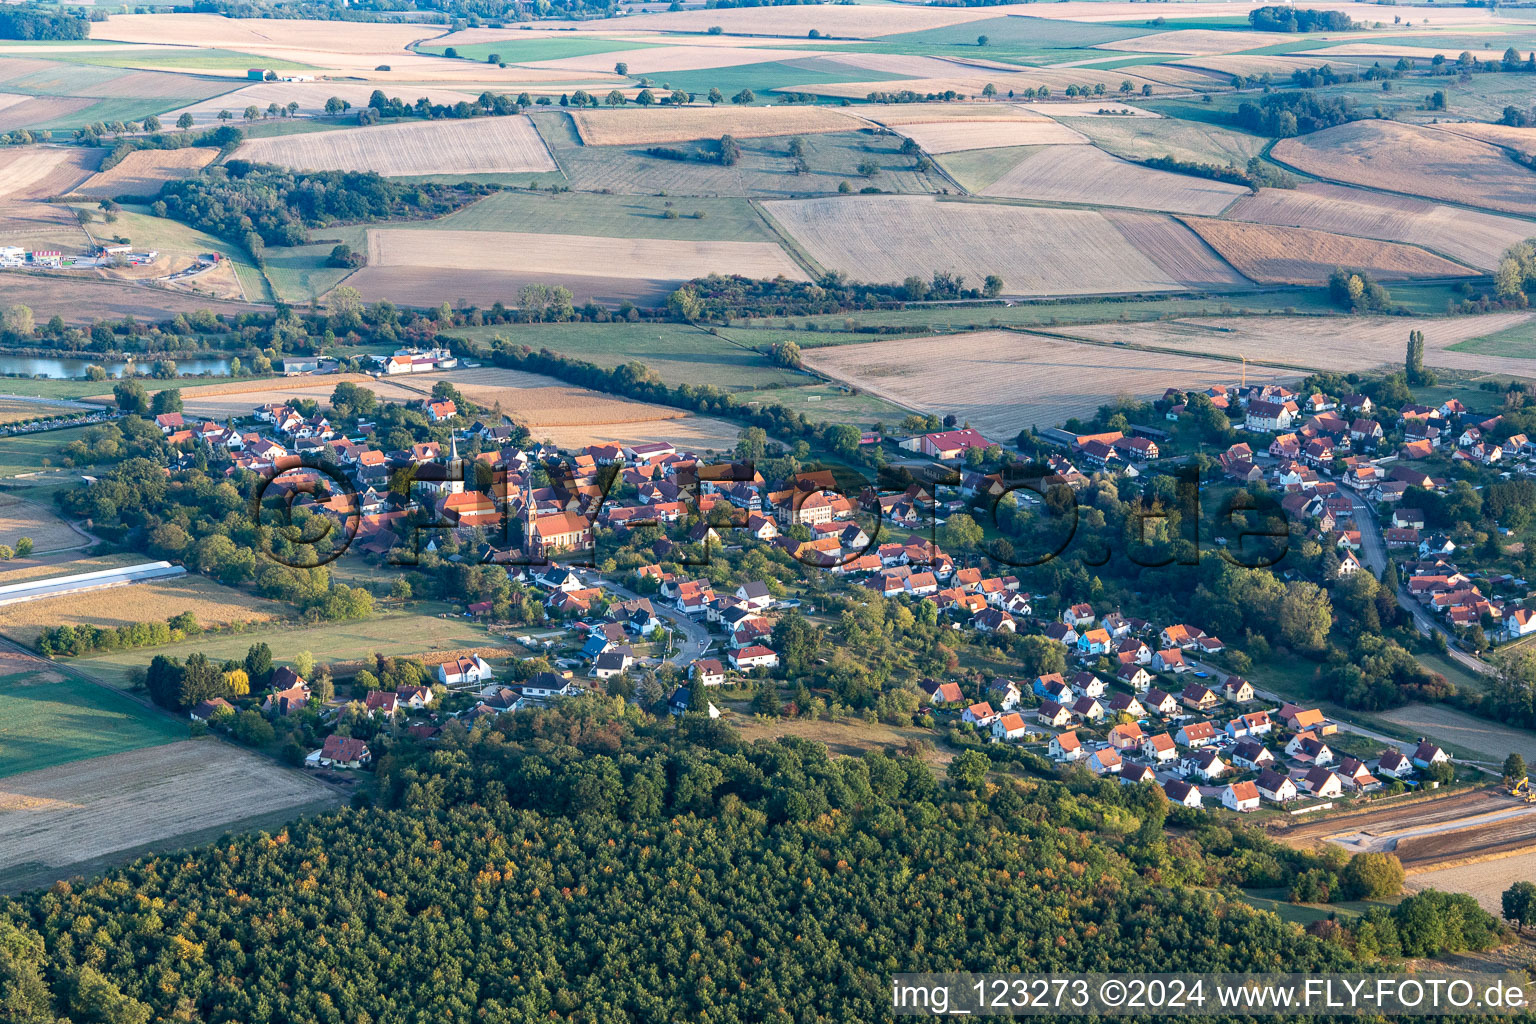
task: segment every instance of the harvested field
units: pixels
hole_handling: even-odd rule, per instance
[[[629,65],[631,75],[635,77],[675,72],[722,68],[752,63],[775,61],[786,55],[771,48],[686,46],[667,46],[663,45],[626,49],[543,60],[522,62],[520,66],[526,67],[598,74],[611,73],[616,63],[623,62]],[[797,60],[834,55],[829,51],[797,51],[793,55]]]
[[[1416,872],[1406,880],[1406,888],[1410,891],[1419,891],[1428,888],[1471,895],[1483,909],[1496,916],[1502,913],[1502,893],[1517,881],[1528,881],[1536,876],[1536,850],[1468,865]]]
[[[894,79],[818,84],[788,84],[778,91],[803,92],[834,98],[864,99],[872,92],[896,93],[908,90],[922,94],[937,93],[953,90],[963,95],[979,96],[989,83],[1002,93],[1046,86],[1058,96],[1070,85],[1103,85],[1113,93],[1122,81],[1129,80],[1139,90],[1143,84],[1152,84],[1155,93],[1168,91],[1164,82],[1151,76],[1152,67],[1109,71],[1090,67],[1072,67],[1054,68],[1021,67],[1016,71],[998,70],[947,61],[942,74],[906,79]],[[1197,80],[1208,86],[1226,86],[1226,81],[1204,77]],[[1112,101],[1109,95],[1097,99],[1099,105]],[[1180,83],[1180,89],[1193,83]]]
[[[403,53],[410,42],[432,34],[432,27],[395,23],[348,22],[340,33],[336,22],[319,20],[230,18],[211,14],[167,13],[138,15],[116,15],[92,25],[91,38],[159,45],[177,45],[225,49],[271,55],[272,50],[301,49],[363,54],[394,50]]]
[[[1516,151],[1526,156],[1536,156],[1536,128],[1474,122],[1437,124],[1440,130],[1464,136]]]
[[[213,266],[194,275],[163,281],[163,287],[226,300],[245,300],[247,296],[232,261],[224,260]]]
[[[1485,271],[1495,270],[1505,249],[1536,234],[1536,227],[1525,221],[1435,204],[1423,200],[1381,194],[1341,185],[1309,183],[1292,190],[1262,189],[1258,194],[1242,198],[1228,210],[1226,216],[1238,220],[1332,231],[1356,236],[1416,244]]]
[[[1364,70],[1371,62],[1365,59],[1351,61],[1338,59],[1326,60],[1305,55],[1291,56],[1252,54],[1236,54],[1184,58],[1173,66],[1213,72],[1228,78],[1235,75],[1256,76],[1268,73],[1276,77],[1285,77],[1298,70],[1309,70],[1327,62],[1339,72]]]
[[[1187,253],[1143,253],[1115,224],[1099,212],[960,202],[941,202],[923,197],[846,197],[765,203],[766,210],[823,268],[842,271],[857,280],[896,281],[913,274],[923,277],[942,271],[960,274],[973,283],[993,273],[1002,276],[1006,295],[1082,294],[1178,290],[1240,283],[1239,277],[1213,257],[1201,258],[1207,247],[1186,229],[1170,229],[1159,245],[1171,243],[1182,231]],[[1164,266],[1182,264],[1193,269],[1189,277],[1175,277]],[[901,245],[892,244],[892,225],[900,225]]]
[[[1098,407],[1124,394],[1144,398],[1162,393],[1168,387],[1188,389],[1235,382],[1242,368],[1231,362],[1076,343],[1038,335],[999,330],[946,336],[807,349],[803,356],[808,367],[903,406],[938,415],[953,414],[994,439],[1009,439],[1024,427],[1059,423],[1070,417],[1092,415]],[[1250,365],[1248,379],[1264,381],[1297,377]]]
[[[781,107],[738,107],[720,108],[702,107],[656,108],[642,111],[624,110],[583,110],[570,114],[583,142],[590,146],[617,145],[646,145],[717,137],[729,133],[739,138],[849,131],[868,126],[861,119],[824,107],[785,106]]]
[[[1205,245],[1191,235],[1189,228],[1177,219],[1150,213],[1110,210],[1102,213],[1136,249],[1148,257],[1168,276],[1177,281],[1208,281],[1241,284],[1243,279]]]
[[[1139,116],[1072,116],[1063,118],[1069,126],[1083,134],[1096,146],[1116,156],[1131,160],[1143,160],[1166,157],[1192,162],[1245,167],[1249,159],[1260,154],[1267,140],[1214,125],[1169,118],[1150,119]]]
[[[1089,141],[1083,134],[1057,121],[1043,118],[1036,120],[959,121],[953,120],[902,125],[897,131],[917,142],[927,153],[938,154],[968,150],[1037,145],[1084,144]]]
[[[1363,271],[1380,280],[1397,280],[1421,277],[1438,278],[1471,275],[1476,272],[1431,254],[1415,246],[1359,238],[1303,228],[1282,227],[1191,217],[1186,223],[1249,280],[1264,284],[1323,285],[1338,266]]]
[[[21,401],[6,399],[0,396],[0,425],[9,424],[31,419],[61,414],[71,414],[79,411],[71,407],[50,405],[32,401]],[[4,499],[0,497],[0,508],[3,508]],[[4,211],[0,208],[0,218],[4,217]],[[7,543],[1,534],[0,543]],[[0,241],[4,241],[3,233],[0,233]]]
[[[667,295],[685,279],[663,280],[659,279],[555,274],[498,269],[460,270],[445,273],[428,267],[366,267],[347,277],[345,282],[369,301],[387,300],[403,306],[425,309],[436,308],[446,301],[451,305],[486,307],[498,302],[514,306],[524,285],[535,284],[566,287],[577,303],[592,302],[612,306],[630,302],[643,306],[664,305]]]
[[[0,245],[12,245],[30,249],[56,249],[67,252],[84,251],[91,245],[89,237],[70,208],[62,205],[30,201],[0,201]]]
[[[216,157],[219,151],[212,148],[189,147],[177,150],[142,150],[133,152],[114,167],[96,174],[72,191],[77,194],[96,199],[124,196],[152,196],[158,194],[163,183],[192,176]]]
[[[1091,146],[1051,146],[1032,153],[983,192],[989,196],[1209,215],[1217,214],[1249,190],[1241,186],[1153,169],[1123,161]]]
[[[0,149],[0,199],[15,200],[46,198],[67,193],[92,175],[102,156],[101,151],[76,147],[28,146]]]
[[[714,273],[807,280],[805,273],[777,244],[762,242],[692,241],[481,231],[421,230],[379,228],[368,231],[369,266],[348,281],[360,289],[372,280],[369,272],[409,269],[411,274],[438,281],[444,297],[458,287],[464,272],[478,272],[509,284],[500,294],[515,303],[520,280],[591,279],[593,283],[614,280],[674,283]],[[502,270],[486,270],[486,252],[516,253],[516,265]]]
[[[976,8],[943,8],[890,4],[880,7],[877,14],[859,6],[767,7],[686,11],[651,14],[639,18],[620,17],[580,22],[579,31],[605,31],[632,32],[642,28],[653,31],[704,33],[717,24],[726,34],[738,35],[806,37],[813,27],[829,37],[864,38],[943,27],[1000,16],[1012,10],[1008,7]]]
[[[0,111],[0,131],[9,131],[21,128],[38,127],[68,116],[93,105],[94,101],[87,97],[63,96],[28,96],[22,101],[8,106]]]
[[[201,741],[186,740],[12,776],[0,789],[0,869],[13,876],[20,868],[40,869],[65,867],[185,834],[336,797],[321,782],[227,743],[210,739]]]
[[[1096,44],[1097,49],[1145,53],[1182,54],[1188,55],[1229,53],[1235,50],[1249,50],[1279,44],[1296,42],[1297,36],[1288,34],[1245,31],[1228,31],[1201,29],[1181,29]]]
[[[563,447],[574,448],[593,444],[653,441],[670,443],[680,448],[700,452],[728,452],[733,450],[740,436],[741,426],[712,417],[688,415],[680,418],[628,421],[616,424],[599,423],[546,427],[529,427],[535,437]]]
[[[1536,213],[1536,174],[1517,164],[1495,146],[1447,132],[1382,120],[1352,122],[1309,135],[1280,141],[1272,151],[1276,158],[1318,177],[1509,212]]]
[[[1026,121],[1038,121],[1047,111],[1009,103],[989,102],[985,103],[917,103],[873,107],[875,112],[867,115],[869,119],[882,125],[892,127],[906,125],[953,121],[969,122]]]
[[[1379,717],[1404,728],[1480,754],[1489,761],[1502,762],[1510,752],[1518,752],[1529,761],[1536,760],[1536,733],[1506,726],[1439,705],[1420,705],[1416,704],[1381,712]]]
[[[34,543],[34,555],[41,555],[60,550],[82,548],[92,543],[84,534],[79,533],[45,506],[8,494],[0,493],[0,543],[14,548],[20,537],[30,537]],[[5,622],[5,613],[0,609],[0,623]],[[13,402],[6,405],[23,406],[27,403]],[[32,404],[33,411],[47,408]]]
[[[46,316],[57,314],[70,324],[130,316],[146,321],[158,322],[178,313],[210,309],[216,312],[238,313],[264,308],[245,303],[235,303],[187,293],[101,278],[82,277],[78,274],[50,274],[10,271],[0,276],[0,307],[21,303]]]
[[[1235,358],[1245,354],[1250,360],[1344,372],[1359,371],[1399,362],[1409,327],[1400,317],[1252,317],[1201,317],[1159,322],[1077,325],[1059,329],[1064,334],[1096,341]],[[1425,360],[1432,366],[1488,372],[1529,373],[1529,360],[1451,351],[1460,342],[1518,326],[1536,324],[1536,313],[1509,312],[1467,317],[1413,319],[1411,327],[1425,331]]]
[[[217,115],[221,110],[240,111],[251,104],[263,109],[273,102],[285,107],[289,102],[299,102],[298,117],[323,114],[325,101],[332,95],[346,101],[354,108],[365,107],[376,85],[352,82],[320,82],[300,83],[265,82],[253,84],[226,94],[196,103],[169,113],[161,119],[171,125],[183,113],[191,113],[198,124],[218,124]],[[410,100],[425,96],[434,103],[449,104],[474,101],[478,92],[434,86],[422,86],[409,89]]]
[[[44,626],[91,624],[102,627],[116,627],[142,621],[160,621],[190,611],[204,627],[266,622],[287,616],[287,609],[280,604],[227,588],[211,580],[189,575],[163,581],[136,583],[127,588],[113,588],[42,599],[0,607],[0,635],[31,646]]]
[[[307,133],[249,140],[240,147],[239,157],[305,171],[333,170],[350,171],[375,171],[386,176],[539,171],[558,170],[548,150],[528,117],[510,116],[404,124]]]

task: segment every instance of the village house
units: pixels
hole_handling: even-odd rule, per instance
[[[1155,671],[1179,674],[1189,671],[1181,650],[1171,648],[1157,652],[1153,655],[1151,666]]]
[[[930,703],[935,705],[954,704],[963,699],[959,683],[928,680],[923,685],[923,689],[928,694]]]
[[[1044,700],[1037,711],[1037,720],[1044,724],[1058,728],[1068,726],[1073,720],[1072,712],[1053,700]],[[958,685],[956,688],[958,700]]]
[[[1087,763],[1090,770],[1099,775],[1113,774],[1121,771],[1123,764],[1120,754],[1114,748],[1106,747],[1092,753],[1089,757]]]
[[[1333,761],[1333,753],[1327,745],[1311,732],[1302,732],[1292,737],[1285,747],[1286,754],[1302,764],[1325,765]]]
[[[1233,765],[1248,770],[1260,770],[1275,763],[1275,757],[1258,738],[1249,737],[1238,741],[1232,748],[1230,755]]]
[[[1421,739],[1410,758],[1414,766],[1421,769],[1428,769],[1432,764],[1449,763],[1450,759],[1444,750],[1431,742]]]
[[[1129,751],[1139,747],[1145,738],[1145,734],[1137,723],[1126,723],[1112,727],[1108,733],[1108,741],[1111,746],[1120,751]]]
[[[1058,761],[1070,762],[1078,760],[1086,756],[1086,752],[1075,732],[1065,732],[1052,737],[1048,745],[1048,753],[1051,758]]]
[[[730,651],[729,658],[732,667],[744,673],[749,673],[756,669],[770,670],[779,666],[778,654],[765,646],[755,644]]]
[[[1222,791],[1222,805],[1230,810],[1243,813],[1249,812],[1257,809],[1260,803],[1260,796],[1254,781],[1244,781],[1228,784]]]
[[[437,665],[437,676],[439,683],[450,687],[482,684],[492,681],[494,674],[490,664],[477,655],[472,657],[462,657]]]
[[[1221,757],[1219,751],[1213,748],[1205,748],[1193,755],[1182,760],[1180,766],[1181,772],[1185,777],[1196,776],[1208,782],[1213,782],[1228,773],[1232,768]]]
[[[710,658],[696,660],[689,665],[689,677],[696,684],[706,686],[716,686],[723,685],[726,680],[724,667],[718,659]]]
[[[1175,760],[1179,754],[1172,738],[1166,733],[1160,733],[1146,737],[1142,744],[1143,755],[1155,763],[1165,763]]]
[[[372,762],[372,754],[364,740],[332,734],[326,738],[321,749],[312,752],[306,759],[306,765],[310,767],[327,767],[357,769]]]
[[[980,727],[990,726],[996,719],[998,715],[987,702],[980,702],[969,706],[962,712],[961,719],[964,723]]]
[[[1119,682],[1139,693],[1149,690],[1154,678],[1143,666],[1132,663],[1123,665],[1117,670],[1116,677]]]
[[[1179,707],[1178,699],[1158,688],[1154,687],[1148,689],[1141,699],[1144,706],[1150,711],[1166,718],[1177,714]]]
[[[1323,799],[1329,799],[1343,796],[1343,780],[1337,774],[1322,766],[1315,766],[1305,773],[1300,784],[1311,796]]]
[[[1176,740],[1182,745],[1194,749],[1206,746],[1216,742],[1216,732],[1212,723],[1207,721],[1186,723],[1180,727],[1175,735]]]
[[[1198,809],[1202,804],[1202,795],[1198,787],[1179,779],[1171,779],[1163,784],[1163,790],[1169,801],[1187,808]]]
[[[1220,703],[1220,699],[1216,693],[1203,685],[1192,683],[1184,688],[1180,695],[1181,702],[1187,707],[1200,713],[1208,713],[1214,710]]]
[[[1288,776],[1266,768],[1260,773],[1255,781],[1255,785],[1261,797],[1271,802],[1283,804],[1299,798],[1299,792],[1296,785]]]
[[[1027,735],[1027,728],[1021,715],[1017,713],[1005,713],[996,717],[991,726],[993,738],[1003,741],[1014,741],[1022,739]]]
[[[1405,755],[1396,750],[1389,750],[1381,755],[1376,771],[1381,774],[1397,780],[1409,779],[1415,774],[1413,765]]]

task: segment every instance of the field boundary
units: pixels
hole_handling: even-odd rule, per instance
[[[769,212],[758,199],[750,199],[749,203],[769,228],[780,240],[781,246],[815,280],[827,275],[827,269],[817,262]]]

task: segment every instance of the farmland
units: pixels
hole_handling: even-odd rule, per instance
[[[984,195],[1060,203],[1101,205],[1170,212],[1215,215],[1249,190],[1241,186],[1166,172],[1129,163],[1090,146],[1050,146],[1035,150],[983,191]]]
[[[1143,160],[1164,157],[1190,162],[1243,167],[1263,149],[1265,140],[1260,137],[1212,125],[1198,125],[1178,119],[1113,116],[1073,116],[1061,118],[1065,123],[1110,154],[1130,160]]]
[[[56,274],[8,272],[0,276],[0,307],[16,304],[57,313],[68,323],[77,324],[98,319],[118,319],[129,316],[145,320],[161,320],[180,312],[190,313],[205,309],[221,312],[246,312],[255,308],[245,303],[226,301],[120,281],[85,277],[77,273]]]
[[[609,368],[631,361],[642,362],[668,384],[692,383],[726,389],[779,387],[804,382],[804,375],[771,364],[751,335],[725,331],[718,334],[687,325],[618,323],[555,325],[533,331],[515,324],[452,331],[452,335],[482,343],[501,336],[515,344],[536,342],[540,347]]]
[[[237,591],[200,577],[190,575],[168,580],[133,584],[127,588],[111,588],[32,601],[0,607],[0,636],[31,646],[44,627],[87,624],[109,628],[145,621],[161,621],[189,611],[204,628],[263,623],[286,616],[286,609],[281,605]]]
[[[1505,212],[1536,213],[1536,174],[1517,164],[1496,147],[1444,131],[1383,121],[1359,121],[1275,144],[1273,155],[1280,160],[1317,177]]]
[[[478,303],[515,302],[524,283],[565,284],[580,302],[613,294],[644,298],[653,303],[685,280],[715,272],[805,280],[805,272],[776,244],[765,242],[701,241],[691,242],[656,239],[613,239],[594,236],[477,231],[372,229],[368,233],[369,265],[348,280],[366,297],[388,297],[402,303],[432,306],[431,295],[474,296]],[[486,252],[517,253],[516,265],[487,269]]]
[[[1065,334],[1111,344],[1127,344],[1178,352],[1207,353],[1233,359],[1245,354],[1250,360],[1269,361],[1285,365],[1348,372],[1365,370],[1400,360],[1409,325],[1402,320],[1385,317],[1355,317],[1344,324],[1326,317],[1204,317],[1154,323],[1082,325],[1064,329]],[[1536,313],[1508,312],[1475,317],[1417,319],[1411,327],[1425,332],[1425,362],[1432,366],[1481,372],[1521,372],[1521,360],[1462,352],[1458,343],[1499,331],[1536,325]]]
[[[950,120],[905,124],[899,127],[900,133],[916,142],[927,152],[937,154],[966,150],[1042,145],[1078,144],[1088,141],[1082,134],[1059,121],[1042,118],[1037,120],[960,121]]]
[[[160,712],[150,711],[126,696],[81,679],[46,662],[8,651],[0,651],[0,778],[102,756],[167,743],[186,735],[182,727]],[[6,795],[0,795],[0,821],[5,822],[3,809]],[[0,794],[13,793],[10,784],[2,784]],[[8,835],[8,829],[0,826],[0,835]]]
[[[1532,235],[1536,225],[1512,218],[1440,205],[1413,198],[1392,196],[1351,187],[1314,183],[1293,190],[1263,189],[1256,195],[1240,199],[1226,214],[1231,219],[1332,231],[1348,235],[1412,243],[1486,271],[1495,269],[1502,254],[1511,246]]]
[[[1411,892],[1433,887],[1442,891],[1461,892],[1473,896],[1484,909],[1496,915],[1502,912],[1501,896],[1503,892],[1516,882],[1529,880],[1536,875],[1536,850],[1480,862],[1417,872],[1407,879],[1406,886]]]
[[[311,651],[319,663],[359,660],[376,652],[389,656],[424,656],[430,663],[433,653],[497,646],[497,641],[482,628],[460,617],[419,612],[388,612],[363,621],[312,626],[285,625],[280,629],[254,630],[244,633],[226,634],[147,649],[119,651],[77,659],[81,670],[114,685],[127,685],[134,668],[144,668],[157,653],[180,658],[199,650],[213,660],[242,659],[251,644],[280,637],[284,652]],[[276,661],[283,662],[285,655],[279,651]]]
[[[1241,273],[1259,283],[1294,284],[1323,284],[1338,266],[1366,271],[1377,280],[1395,280],[1416,277],[1450,277],[1468,275],[1473,271],[1410,245],[1362,239],[1310,229],[1248,224],[1235,221],[1191,218],[1186,223]]]
[[[87,537],[75,530],[46,507],[10,494],[0,493],[0,543],[14,548],[20,537],[29,537],[33,541],[35,554],[40,555],[66,549],[81,548],[90,543]],[[0,630],[8,618],[6,610],[0,610]]]
[[[824,268],[841,271],[858,280],[899,281],[912,274],[925,277],[937,272],[957,273],[976,284],[990,274],[1002,276],[1004,292],[1011,295],[1081,294],[1169,290],[1239,284],[1241,279],[1212,256],[1192,233],[1174,224],[1159,238],[1162,248],[1144,252],[1104,214],[1086,210],[1053,210],[1030,207],[896,197],[850,197],[766,203],[765,210]],[[901,223],[904,245],[892,246],[889,228]]]
[[[93,199],[156,195],[165,182],[191,176],[218,156],[217,149],[189,147],[176,150],[140,150],[131,153],[119,163],[108,170],[97,173],[73,190],[77,194]]]
[[[242,158],[304,170],[374,171],[389,176],[553,171],[557,168],[531,122],[520,115],[469,120],[392,125],[290,135],[250,140],[238,150]]]
[[[540,234],[565,234],[614,238],[648,238],[702,241],[780,242],[778,237],[748,200],[737,198],[672,198],[656,196],[558,193],[554,194],[506,191],[490,195],[468,207],[429,222],[402,223],[401,228],[504,231]]]
[[[1090,415],[1100,406],[1124,394],[1147,399],[1168,387],[1193,388],[1233,382],[1240,369],[1234,362],[1082,344],[1036,334],[996,331],[846,345],[806,350],[803,361],[811,368],[900,405],[939,415],[952,414],[999,441],[1009,439],[1025,427],[1059,423],[1070,417]],[[1249,367],[1249,380],[1279,379],[1288,375]]]
[[[591,146],[616,145],[647,145],[718,137],[728,133],[740,138],[850,131],[864,126],[861,120],[831,109],[816,107],[689,107],[632,112],[615,110],[588,110],[575,112],[571,116],[583,142]]]
[[[1449,708],[1436,705],[1409,705],[1380,713],[1380,717],[1396,725],[1420,734],[1429,735],[1480,755],[1487,761],[1501,763],[1510,752],[1518,752],[1529,760],[1536,761],[1536,736],[1527,731],[1502,725]]]
[[[0,398],[0,425],[49,416],[68,414],[76,411],[68,407],[29,402]]]
[[[334,805],[338,800],[322,783],[216,740],[184,740],[12,776],[0,790],[0,877],[9,882],[32,875],[62,874],[63,869],[144,848],[171,845],[179,837],[213,838],[221,828],[277,812]]]
[[[58,147],[32,147],[0,150],[0,199],[33,199],[65,194],[90,177],[101,160],[100,152]]]

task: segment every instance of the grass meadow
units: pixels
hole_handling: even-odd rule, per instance
[[[186,738],[186,728],[163,714],[147,709],[132,698],[51,667],[0,674],[0,777],[57,766],[70,762],[162,744]],[[0,661],[0,671],[18,666],[18,660]]]

